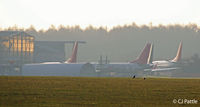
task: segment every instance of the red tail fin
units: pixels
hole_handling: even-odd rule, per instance
[[[180,42],[179,46],[176,57],[171,61],[173,62],[177,62],[181,60],[182,48],[182,42]]]
[[[136,60],[129,62],[132,63],[145,64],[149,63],[148,62],[148,60],[150,52],[151,44],[149,43],[148,42],[142,52]]]
[[[74,45],[71,57],[65,62],[68,63],[76,63],[77,59],[77,55],[78,47],[78,42],[76,41]]]

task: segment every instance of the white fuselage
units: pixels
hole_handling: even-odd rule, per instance
[[[175,65],[175,63],[170,61],[164,60],[160,61],[153,61],[153,65],[157,67],[158,68],[168,68],[176,66]]]
[[[32,64],[27,64],[23,65],[22,70],[22,75],[25,76],[81,76],[81,71],[82,73],[86,71],[87,72],[86,74],[87,76],[88,70],[91,70],[91,72],[95,72],[95,71],[99,72],[104,71],[108,73],[109,72],[116,72],[122,73],[129,72],[133,72],[141,70],[143,70],[148,67],[150,66],[146,65],[140,65],[136,63],[118,63],[104,64],[88,63],[69,63],[51,62],[44,62],[46,63]]]
[[[80,76],[81,71],[83,67],[86,64],[84,63],[75,64],[59,63],[40,63],[38,64],[27,64],[23,65],[22,70],[22,75],[25,76]]]

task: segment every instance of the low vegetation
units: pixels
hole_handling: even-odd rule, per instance
[[[200,79],[189,79],[155,78],[148,78],[145,80],[142,78],[134,78],[136,79],[128,78],[115,78],[79,77],[12,77],[2,76],[0,79],[0,106],[4,107],[15,106],[25,107],[48,106],[84,106],[97,106],[108,107],[106,106],[121,107],[135,106],[142,107],[151,107],[186,106],[200,106]],[[172,99],[194,99],[198,100],[198,104],[174,104]]]

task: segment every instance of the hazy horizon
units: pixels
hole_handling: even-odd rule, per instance
[[[36,31],[33,27],[25,30],[23,29],[21,30],[35,36],[36,41],[68,41],[75,40],[73,41],[79,40],[88,42],[87,44],[79,46],[78,55],[78,61],[96,61],[99,59],[99,55],[107,56],[112,61],[116,61],[125,62],[130,61],[135,59],[141,51],[146,43],[149,42],[154,43],[155,48],[154,57],[155,60],[159,60],[172,59],[176,54],[179,42],[183,41],[183,58],[187,58],[193,56],[195,53],[200,55],[200,51],[198,46],[200,46],[200,27],[195,24],[191,24],[183,26],[182,25],[156,26],[139,26],[134,23],[130,25],[124,26],[117,26],[109,31],[103,28],[95,28],[91,26],[84,30],[83,30],[78,26],[70,27],[64,26],[57,29],[53,26],[49,29],[45,31]],[[7,30],[18,30],[14,27]],[[66,56],[69,57],[70,53]]]
[[[83,31],[87,30],[88,29],[96,29],[96,30],[100,29],[107,30],[105,31],[109,32],[116,28],[120,28],[132,26],[139,28],[145,27],[143,26],[150,28],[148,29],[155,28],[163,27],[167,28],[175,26],[184,27],[195,27],[196,31],[196,32],[200,31],[200,25],[199,25],[196,23],[180,24],[181,23],[167,24],[166,25],[164,24],[153,25],[152,21],[147,24],[142,24],[140,25],[134,22],[131,23],[119,25],[116,25],[109,28],[110,27],[104,26],[100,26],[88,25],[84,27],[86,28],[81,27],[81,25],[63,25],[61,24],[57,26],[52,24],[48,26],[45,30],[45,28],[38,29],[33,25],[28,26],[30,27],[21,27],[15,24],[16,25],[5,27],[0,27],[0,31],[9,31],[14,30],[19,31],[34,30],[38,32],[47,32],[49,30],[55,30],[57,31],[64,28],[65,29],[77,29],[77,28]]]

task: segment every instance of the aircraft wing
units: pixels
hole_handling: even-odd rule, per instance
[[[173,68],[164,68],[150,69],[146,69],[143,71],[150,72],[148,71],[153,72],[160,72],[171,71],[175,70],[180,69],[179,67],[175,67]]]

